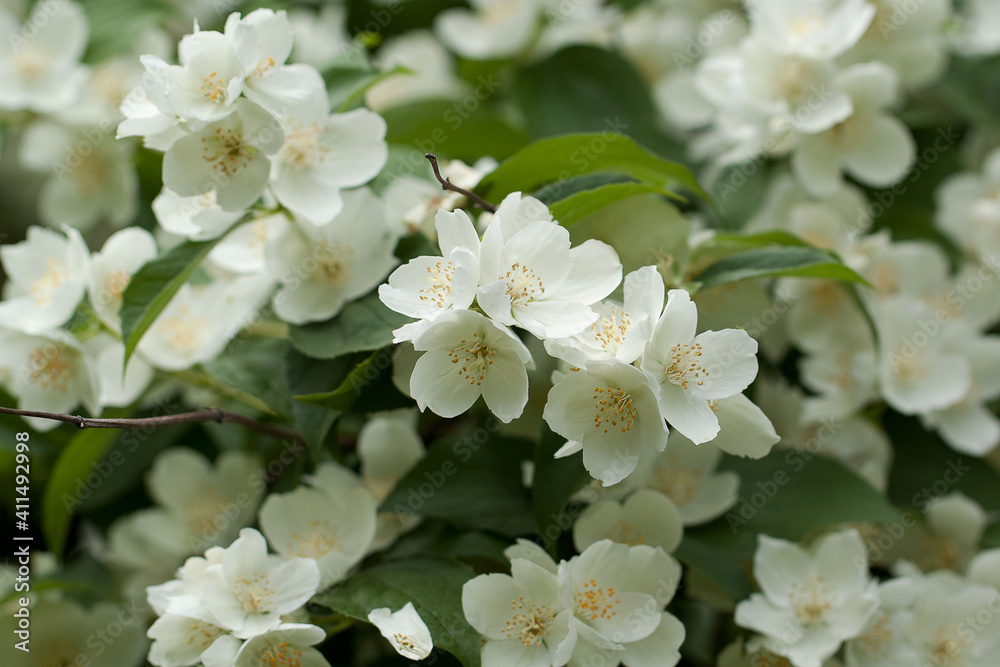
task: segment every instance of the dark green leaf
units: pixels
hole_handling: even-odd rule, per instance
[[[374,352],[355,366],[339,386],[334,391],[299,395],[294,396],[296,400],[340,412],[365,413],[411,406],[414,402],[410,398],[401,394],[392,383],[392,348],[388,347]]]
[[[387,142],[414,147],[425,153],[429,152],[473,162],[486,154],[502,160],[529,142],[528,137],[485,108],[485,102],[473,94],[460,101],[442,100],[430,100],[407,103],[387,110],[382,113],[388,125]]]
[[[293,394],[328,391],[338,386],[352,369],[352,361],[348,357],[326,360],[317,360],[303,354],[294,349],[290,349],[287,358],[288,387]],[[337,412],[292,400],[292,412],[297,427],[309,447],[314,459],[317,459],[320,450],[338,416]]]
[[[413,71],[397,64],[389,70],[383,71],[369,67],[336,67],[324,72],[324,76],[331,101],[331,108],[341,113],[355,108],[362,100],[369,89],[384,80],[394,76],[405,76],[412,75]]]
[[[1000,548],[1000,522],[991,526],[985,531],[982,542],[982,547],[985,549],[991,549]]]
[[[353,618],[367,622],[368,614],[374,609],[387,607],[395,612],[410,601],[429,629],[434,645],[451,653],[468,667],[477,667],[480,663],[481,636],[465,620],[461,599],[463,585],[476,574],[471,568],[456,561],[439,558],[417,558],[410,560],[396,560],[380,564],[354,575],[343,584],[316,596],[313,602]]]
[[[537,141],[503,162],[496,170],[484,177],[475,190],[490,201],[499,201],[512,191],[534,192],[544,185],[592,173],[608,173],[624,175],[643,183],[654,185],[666,190],[685,188],[706,199],[706,195],[690,171],[684,165],[666,160],[648,151],[627,136],[609,133],[586,133],[561,136]]]
[[[379,299],[376,292],[346,305],[339,315],[327,322],[289,327],[289,336],[296,349],[315,359],[330,359],[351,353],[372,351],[392,344],[393,330],[413,320],[388,309]]]
[[[286,417],[291,415],[290,391],[286,379],[285,361],[290,345],[286,339],[266,338],[250,338],[235,340],[224,353],[204,366],[205,371],[219,382],[256,397],[278,414]]]
[[[548,545],[554,544],[562,533],[570,528],[575,518],[565,513],[569,499],[591,481],[591,476],[584,467],[581,454],[557,459],[553,457],[557,450],[565,444],[565,440],[543,425],[543,434],[535,452],[534,463],[534,478],[546,482],[532,485],[532,489],[534,514],[541,534]]]
[[[101,478],[96,469],[119,435],[115,430],[91,429],[78,433],[60,453],[44,491],[42,502],[42,529],[49,550],[58,555],[63,553],[71,520],[81,503],[94,493],[87,476],[94,474]]]
[[[222,234],[218,238],[205,241],[187,241],[175,247],[162,256],[148,262],[134,275],[123,293],[121,311],[122,336],[125,343],[125,363],[129,359],[144,334],[166,307],[177,292],[191,277],[209,253],[227,234]],[[237,221],[234,227],[242,223]]]
[[[758,278],[791,277],[802,277],[819,278],[867,284],[865,280],[850,268],[844,265],[831,253],[812,247],[784,246],[767,246],[727,256],[709,266],[694,278],[705,289],[729,283]]]
[[[561,224],[568,227],[585,218],[618,202],[636,196],[651,194],[656,194],[676,198],[680,196],[653,185],[638,183],[611,184],[574,194],[551,205],[550,209],[554,217]]]
[[[522,68],[518,73],[514,94],[532,137],[539,138],[569,133],[608,131],[631,136],[637,140],[658,150],[680,155],[683,151],[661,132],[658,125],[658,114],[646,84],[631,62],[618,54],[592,46],[569,46],[543,61]]]
[[[416,514],[444,519],[459,527],[494,531],[510,537],[528,534],[535,528],[529,492],[522,484],[522,461],[531,459],[533,447],[529,442],[491,436],[491,429],[483,426],[461,438],[442,441],[429,448],[426,456],[397,483],[393,491],[382,503],[382,510]]]

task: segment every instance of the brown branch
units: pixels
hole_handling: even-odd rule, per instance
[[[455,192],[465,196],[478,206],[484,210],[491,213],[496,213],[497,206],[485,200],[481,197],[473,192],[455,185],[449,179],[442,176],[436,156],[431,153],[426,153],[425,158],[429,160],[436,178],[442,186],[442,190]]]
[[[295,431],[276,426],[266,424],[245,415],[235,412],[213,407],[199,411],[154,417],[121,419],[86,418],[76,415],[15,409],[0,406],[0,414],[5,414],[51,420],[74,424],[80,429],[97,428],[133,430],[147,428],[156,428],[170,425],[213,422],[218,423],[237,423],[266,435],[281,439],[304,442],[303,437]]]

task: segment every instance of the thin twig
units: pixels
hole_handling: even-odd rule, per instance
[[[24,410],[0,407],[0,414],[6,414],[52,420],[74,424],[81,429],[98,428],[131,430],[149,428],[156,428],[170,425],[213,422],[218,423],[235,423],[245,426],[263,434],[281,439],[304,442],[303,436],[292,430],[266,424],[245,415],[235,412],[213,407],[199,411],[154,417],[119,419],[86,418],[81,416],[47,412]]]
[[[442,186],[442,190],[456,192],[468,198],[478,206],[484,210],[491,213],[496,213],[497,206],[485,200],[475,193],[455,185],[449,179],[442,176],[436,156],[431,153],[426,153],[425,158],[429,160],[436,178]]]

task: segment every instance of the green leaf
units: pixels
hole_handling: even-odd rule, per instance
[[[331,359],[352,353],[372,351],[392,344],[394,330],[413,320],[390,309],[379,300],[377,293],[373,293],[346,305],[339,315],[327,322],[289,327],[289,336],[294,347],[308,356],[318,359]]]
[[[890,410],[883,416],[883,424],[892,442],[895,455],[893,464],[890,470],[888,495],[896,503],[923,511],[931,499],[955,492],[961,492],[978,503],[989,512],[1000,510],[1000,473],[983,460],[953,450],[935,433],[928,431],[916,417],[907,417]]]
[[[755,234],[717,233],[701,247],[736,248],[756,248],[776,245],[781,246],[788,246],[811,247],[808,243],[791,233],[779,230],[774,230]]]
[[[476,574],[470,567],[449,559],[425,557],[382,563],[353,575],[343,584],[313,598],[313,602],[350,617],[366,622],[369,613],[374,609],[387,607],[395,612],[410,601],[427,626],[435,646],[448,651],[468,667],[478,667],[480,663],[481,636],[466,622],[462,605],[462,586]]]
[[[627,135],[660,151],[681,156],[682,148],[667,138],[659,127],[658,115],[647,85],[631,61],[618,54],[592,46],[569,46],[540,62],[520,68],[514,87],[515,98],[532,137],[538,138],[570,133],[609,131]]]
[[[1000,523],[990,526],[984,533],[982,544],[983,549],[991,549],[1000,548]]]
[[[293,397],[298,401],[322,407],[339,412],[356,412],[365,413],[411,406],[413,402],[411,398],[401,394],[392,383],[392,348],[388,347],[374,352],[355,366],[337,388],[332,391],[299,395]]]
[[[752,591],[746,572],[726,549],[713,546],[695,536],[686,534],[675,553],[676,557],[687,567],[700,573],[713,583],[735,603],[748,598]]]
[[[626,135],[607,133],[587,133],[560,136],[535,142],[500,164],[496,170],[484,177],[476,189],[477,193],[490,201],[499,201],[512,191],[533,192],[547,184],[595,173],[607,173],[620,174],[665,190],[683,187],[706,199],[706,195],[690,171],[684,165],[666,160],[648,151]]]
[[[429,152],[460,159],[471,163],[487,154],[498,159],[506,158],[529,142],[528,137],[486,108],[485,102],[475,95],[470,95],[461,101],[441,100],[429,100],[407,103],[381,112],[388,125],[386,140],[390,143],[414,146],[424,153]]]
[[[569,499],[591,481],[592,477],[583,465],[582,455],[578,454],[558,459],[554,458],[555,452],[565,444],[566,440],[543,425],[543,432],[534,457],[534,479],[539,480],[546,480],[544,484],[532,484],[532,490],[534,515],[541,534],[547,545],[554,545],[561,534],[570,528],[576,517],[568,515],[566,510]]]
[[[700,283],[702,290],[729,283],[758,278],[791,277],[804,277],[819,278],[867,284],[865,280],[850,268],[844,265],[831,253],[812,247],[786,246],[766,246],[727,256],[712,264],[693,278]]]
[[[366,92],[371,88],[382,81],[397,75],[410,75],[414,74],[413,70],[400,65],[396,65],[390,69],[384,71],[369,67],[360,66],[354,67],[336,67],[324,72],[324,77],[331,102],[331,108],[339,112],[344,112],[355,108],[363,99]]]
[[[187,241],[173,248],[163,255],[148,262],[134,275],[123,293],[121,311],[122,337],[125,342],[125,360],[126,364],[143,336],[166,307],[177,292],[191,277],[211,250],[227,235],[228,231],[215,239],[204,241]],[[239,221],[230,227],[230,231],[243,222]]]
[[[524,535],[533,531],[535,527],[530,496],[522,483],[522,461],[531,459],[533,448],[530,442],[492,436],[493,429],[482,426],[461,438],[442,441],[429,448],[427,455],[397,483],[394,489],[381,505],[382,511],[417,514],[444,519],[461,528],[491,530],[509,537]]]
[[[80,504],[89,497],[93,490],[88,481],[88,476],[96,472],[96,467],[104,458],[119,435],[117,431],[109,429],[88,429],[78,433],[60,453],[44,490],[42,501],[42,530],[49,550],[58,555],[63,554],[71,520]]]
[[[677,199],[684,199],[658,186],[640,183],[617,183],[579,192],[563,199],[551,205],[550,209],[555,219],[564,226],[568,227],[585,218],[618,202],[636,196],[651,194],[662,195]]]
[[[344,357],[328,360],[318,360],[307,356],[294,349],[290,349],[286,361],[288,386],[293,395],[329,391],[340,384],[352,368],[350,359]],[[292,401],[292,413],[298,430],[303,436],[314,460],[318,460],[319,453],[339,414],[330,410],[296,401]]]
[[[287,417],[291,415],[291,407],[290,394],[286,379],[285,359],[290,345],[286,339],[266,338],[237,338],[222,355],[203,365],[204,370],[217,381],[257,398],[277,414]]]

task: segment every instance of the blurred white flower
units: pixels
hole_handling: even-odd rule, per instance
[[[610,499],[599,500],[585,509],[573,524],[573,539],[575,548],[581,552],[594,543],[604,539],[631,546],[642,544],[660,548],[669,553],[674,551],[680,543],[683,531],[682,519],[675,504],[665,495],[654,489],[639,489],[621,503]]]
[[[89,278],[87,288],[90,304],[103,324],[116,333],[122,332],[119,313],[122,302],[122,295],[135,273],[148,261],[155,258],[157,254],[156,242],[151,234],[145,230],[137,227],[130,227],[119,231],[108,238],[101,250],[91,257]]]
[[[499,60],[513,57],[525,52],[536,34],[538,23],[542,16],[543,6],[539,0],[475,0],[471,4],[471,9],[448,9],[438,15],[435,21],[434,29],[441,42],[461,56],[475,60]]]

